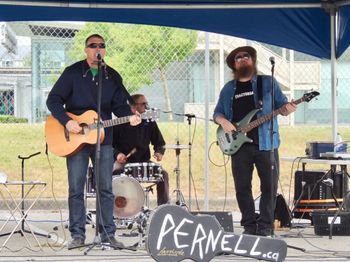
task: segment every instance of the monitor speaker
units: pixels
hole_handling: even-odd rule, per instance
[[[218,211],[214,212],[204,211],[197,211],[199,212],[192,211],[194,212],[190,212],[194,215],[210,215],[215,217],[225,232],[232,232],[234,231],[233,226],[233,222],[232,213],[230,212]]]

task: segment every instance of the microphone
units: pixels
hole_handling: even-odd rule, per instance
[[[189,118],[195,118],[196,117],[195,114],[189,113],[189,114],[175,113],[174,112],[175,115],[188,117]]]
[[[99,51],[97,51],[96,54],[97,59],[100,61],[102,58],[102,57]]]
[[[196,117],[195,114],[185,114],[183,115],[189,118],[195,118]]]
[[[275,57],[271,56],[269,59],[270,62],[273,67],[275,64]]]

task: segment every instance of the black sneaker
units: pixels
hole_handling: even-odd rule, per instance
[[[70,240],[70,243],[69,241],[67,248],[68,246],[68,250],[69,250],[77,248],[84,246],[84,240],[80,238],[74,238]]]
[[[116,240],[115,237],[111,237],[113,236],[109,237],[108,237],[101,240],[102,243],[106,243],[110,245],[112,248],[117,249],[121,249],[125,248],[124,244]]]
[[[253,228],[249,227],[245,227],[243,233],[241,234],[252,235],[256,235],[256,230]]]
[[[273,235],[273,231],[271,229],[267,228],[265,229],[258,229],[256,233],[256,235],[268,237],[272,237]]]

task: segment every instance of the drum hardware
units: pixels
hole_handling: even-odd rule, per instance
[[[153,187],[157,184],[155,183],[152,184],[144,188],[145,197],[145,201],[144,204],[147,208],[148,209],[150,208],[150,204],[149,193],[151,192],[153,195]]]
[[[201,119],[206,121],[210,120],[211,122],[212,120],[205,118],[199,117],[194,114],[190,113],[182,114],[184,113],[174,113],[175,115],[182,116],[186,117],[188,119],[186,119],[188,123],[188,145],[187,145],[189,150],[188,153],[188,171],[189,177],[188,175],[189,182],[188,180],[189,189],[188,208],[189,212],[191,209],[191,198],[192,180],[192,169],[191,165],[192,161],[192,144],[193,140],[191,127],[192,119],[193,118],[197,119]],[[197,207],[199,210],[198,201],[197,203]]]
[[[167,145],[163,146],[163,148],[168,149],[173,149],[175,150],[176,158],[176,166],[174,170],[174,171],[176,175],[176,187],[174,191],[172,191],[176,193],[176,204],[182,206],[186,206],[184,198],[182,193],[180,189],[180,151],[183,149],[187,149],[190,147],[187,145],[180,145],[178,139],[177,142],[175,145]]]
[[[144,238],[146,234],[145,233],[147,227],[147,223],[150,217],[152,211],[150,209],[146,208],[147,209],[143,209],[143,211],[139,213],[139,215],[135,217],[134,221],[137,225],[138,234],[139,240],[131,247],[141,247],[144,242],[145,244],[145,242]]]
[[[91,224],[93,229],[95,226],[95,222],[92,217],[92,214],[96,214],[96,210],[87,210],[88,206],[87,201],[88,198],[92,198],[96,197],[96,191],[95,183],[96,183],[94,175],[94,170],[92,165],[90,164],[89,164],[87,172],[86,187],[84,197],[85,203],[85,207],[87,211],[86,216],[86,224]]]

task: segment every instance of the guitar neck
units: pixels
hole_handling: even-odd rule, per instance
[[[245,126],[240,128],[239,131],[243,133],[246,133],[259,126],[266,122],[271,120],[274,117],[282,113],[282,107],[278,109],[273,111],[272,113],[265,115],[251,122]],[[304,97],[301,98],[294,101],[293,100],[294,104],[298,104],[304,101],[305,101]]]
[[[126,116],[124,117],[116,118],[108,120],[103,121],[102,124],[103,122],[103,127],[109,127],[117,125],[126,123],[130,121],[130,117],[132,116]]]
[[[117,118],[101,121],[102,127],[104,127],[104,128],[113,126],[126,123],[130,121],[130,117],[132,116],[127,116],[123,117]],[[94,124],[90,124],[89,127],[91,129],[96,129],[97,127],[97,123],[92,123]]]

